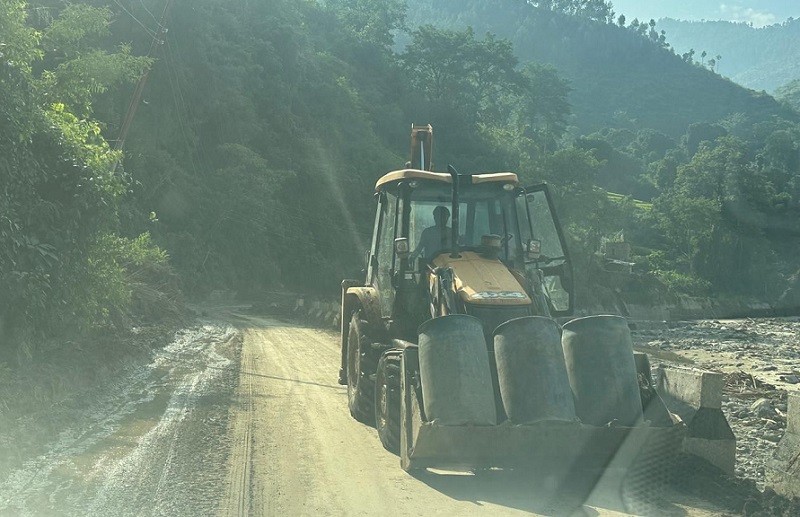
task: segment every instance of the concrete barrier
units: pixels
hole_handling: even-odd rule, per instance
[[[686,423],[688,432],[683,444],[683,451],[704,459],[727,474],[733,475],[735,466],[736,439],[721,408],[722,396],[725,380],[721,373],[684,368],[670,367],[659,367],[656,372],[656,388],[670,411],[678,415]]]
[[[339,328],[341,315],[341,306],[339,302],[324,301],[320,299],[310,300],[303,298],[297,298],[291,312],[294,317],[301,319],[307,322],[321,325],[327,327]]]
[[[767,462],[765,471],[766,487],[785,497],[792,499],[800,499],[800,393],[790,393],[788,397],[787,420],[786,431],[777,448],[772,458]]]

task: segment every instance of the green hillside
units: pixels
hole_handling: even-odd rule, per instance
[[[608,236],[622,235],[633,242],[641,275],[677,292],[705,295],[728,294],[778,299],[800,267],[796,220],[800,220],[800,131],[797,113],[765,94],[756,94],[671,51],[651,25],[610,20],[608,4],[601,0],[538,1],[554,11],[520,0],[404,0],[122,1],[0,0],[0,293],[0,336],[18,342],[32,333],[129,325],[143,311],[155,318],[170,311],[183,293],[197,297],[216,289],[231,289],[254,298],[266,292],[338,293],[341,278],[359,278],[374,219],[373,187],[377,178],[406,162],[410,124],[433,123],[436,136],[434,163],[439,170],[452,163],[461,171],[515,170],[524,182],[549,181],[579,267],[575,284],[591,290],[588,263]]]
[[[795,79],[800,79],[800,19],[790,19],[784,23],[758,28],[746,24],[721,21],[690,22],[671,19],[658,20],[658,28],[666,31],[668,40],[681,54],[695,48],[697,60],[703,51],[707,52],[706,62],[718,55],[723,56],[716,68],[719,73],[742,85],[755,90],[765,90],[771,93],[780,87]]]
[[[520,59],[551,64],[570,81],[572,89],[570,98],[575,116],[574,124],[580,133],[590,132],[606,126],[651,128],[675,136],[682,134],[690,124],[698,122],[715,122],[735,113],[743,113],[755,120],[762,120],[783,112],[780,106],[769,96],[747,90],[703,67],[691,64],[649,37],[649,26],[644,33],[631,28],[631,19],[625,26],[573,16],[534,7],[523,1],[513,0],[409,0],[409,25],[430,23],[447,28],[473,27],[477,34],[489,32],[511,40]]]

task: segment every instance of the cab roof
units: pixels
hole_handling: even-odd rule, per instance
[[[378,180],[375,187],[376,191],[380,191],[384,187],[395,182],[412,179],[420,180],[433,181],[444,183],[452,183],[452,176],[448,173],[441,173],[415,169],[403,169],[390,172],[385,175]],[[516,174],[509,172],[499,172],[495,173],[471,174],[472,184],[491,183],[510,183],[516,186],[519,182]]]

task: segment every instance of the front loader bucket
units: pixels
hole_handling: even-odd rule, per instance
[[[404,349],[401,365],[401,467],[408,472],[429,468],[453,470],[479,470],[489,468],[511,468],[531,472],[538,478],[546,479],[547,485],[555,487],[585,486],[585,497],[604,500],[615,499],[614,504],[623,505],[626,484],[636,491],[642,486],[651,493],[655,488],[647,479],[666,480],[663,470],[670,467],[670,460],[680,449],[685,431],[683,424],[671,427],[652,427],[644,423],[631,427],[585,425],[576,420],[541,420],[521,425],[506,421],[498,425],[446,425],[426,419],[419,376],[419,358],[417,349]]]

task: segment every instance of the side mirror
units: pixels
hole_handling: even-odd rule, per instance
[[[408,238],[404,237],[394,239],[394,247],[395,253],[398,259],[403,260],[407,259],[410,255],[410,248]]]
[[[532,239],[528,241],[526,248],[526,260],[535,261],[539,259],[541,255],[541,241],[537,239]]]

